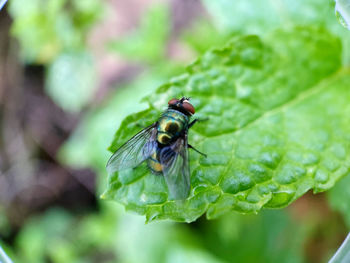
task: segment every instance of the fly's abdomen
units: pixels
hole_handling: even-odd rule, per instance
[[[149,168],[153,173],[157,174],[161,174],[163,170],[162,168],[163,168],[158,159],[157,155],[157,151],[155,151],[147,160],[147,164]]]
[[[161,117],[158,121],[157,134],[157,141],[162,144],[165,145],[171,142],[173,139],[178,137],[181,133],[187,126],[188,122],[188,117],[181,113],[181,112],[174,110],[167,110]]]

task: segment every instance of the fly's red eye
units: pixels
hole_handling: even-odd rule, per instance
[[[171,99],[170,101],[169,99],[168,105],[175,105],[180,101],[177,99]]]
[[[192,104],[191,104],[187,102],[183,102],[182,107],[187,111],[192,114],[196,113],[195,112],[195,109]]]

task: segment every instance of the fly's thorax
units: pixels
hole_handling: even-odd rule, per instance
[[[184,114],[176,110],[170,109],[168,109],[168,110],[164,112],[158,121],[157,134],[157,141],[162,144],[166,144],[170,143],[173,139],[178,137],[185,129],[187,129],[189,118]]]

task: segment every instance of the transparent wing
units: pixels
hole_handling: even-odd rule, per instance
[[[175,200],[184,199],[188,197],[190,189],[190,174],[188,154],[187,136],[186,135],[182,138],[180,138],[175,142],[169,146],[162,149],[159,156],[160,162],[163,167],[163,172],[169,191],[169,195],[170,199]]]
[[[132,168],[137,166],[149,157],[155,151],[157,146],[156,139],[156,133],[157,131],[156,126],[156,122],[141,131],[135,135],[117,150],[110,158],[107,164],[107,169],[108,173],[113,173],[122,170]]]

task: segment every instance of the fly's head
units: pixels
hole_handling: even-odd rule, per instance
[[[189,102],[190,98],[184,97],[180,98],[182,99],[173,99],[169,100],[168,104],[168,108],[177,110],[187,115],[187,116],[191,116],[195,113],[195,109],[193,105]]]

